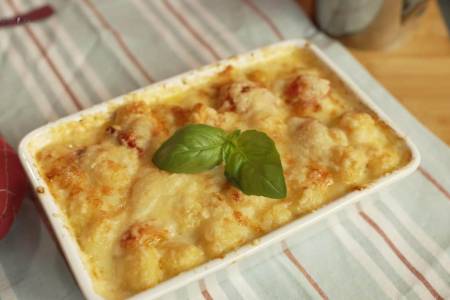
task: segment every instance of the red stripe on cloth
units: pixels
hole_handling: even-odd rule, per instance
[[[183,25],[194,37],[197,41],[201,44],[212,54],[215,59],[220,59],[221,57],[220,56],[214,49],[191,25],[187,20],[187,19],[182,16],[168,0],[163,0],[164,4],[167,8]]]
[[[434,288],[429,281],[425,278],[423,274],[418,271],[411,263],[401,252],[393,242],[387,235],[379,225],[369,216],[365,212],[361,211],[359,213],[362,218],[379,234],[389,247],[394,253],[410,271],[419,281],[421,281],[430,293],[435,299],[444,299]]]
[[[199,286],[201,291],[201,293],[205,300],[213,300],[213,298],[209,292],[206,287],[206,285],[203,279],[202,278],[199,282]]]
[[[205,300],[213,300],[213,299],[207,290],[202,290],[201,292],[203,297],[204,297]]]
[[[293,264],[304,276],[310,284],[317,292],[320,295],[322,299],[329,299],[328,297],[318,284],[307,271],[301,264],[299,261],[290,250],[286,242],[284,240],[282,243],[283,251],[284,253],[287,257]]]
[[[277,37],[280,40],[284,40],[285,38],[281,32],[275,24],[268,15],[263,12],[256,4],[254,4],[252,0],[241,0],[246,4],[266,23]]]
[[[42,55],[54,74],[55,74],[61,84],[71,99],[77,109],[80,110],[83,108],[80,102],[75,94],[71,89],[58,70],[56,66],[47,54],[46,50],[34,33],[29,26],[31,26],[26,24],[22,26],[24,26],[26,32],[38,49],[41,54]],[[9,5],[16,15],[19,13],[18,9],[13,1],[14,0],[7,0]]]
[[[435,178],[427,171],[422,167],[419,167],[418,169],[427,180],[429,181],[441,192],[450,200],[450,194]]]
[[[94,14],[98,19],[102,25],[104,27],[111,32],[113,36],[126,55],[146,79],[146,80],[150,82],[154,82],[154,80],[150,74],[146,70],[129,48],[118,31],[113,28],[112,26],[96,7],[92,3],[90,0],[82,0],[86,5]]]

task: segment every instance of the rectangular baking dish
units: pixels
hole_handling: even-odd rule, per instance
[[[418,151],[409,138],[400,132],[387,117],[357,85],[346,75],[316,46],[304,40],[296,39],[275,44],[240,55],[194,70],[135,91],[139,92],[178,87],[203,78],[214,75],[223,70],[227,65],[232,65],[238,68],[264,59],[263,49],[288,46],[309,47],[317,57],[321,61],[332,71],[359,97],[361,101],[374,112],[395,131],[398,135],[404,139],[412,154],[411,161],[402,168],[380,178],[364,189],[351,192],[331,202],[322,208],[289,223],[259,238],[257,243],[249,243],[229,253],[223,258],[215,259],[163,282],[154,287],[135,295],[128,299],[153,299],[203,277],[224,267],[237,260],[253,254],[262,249],[283,239],[292,233],[301,229],[358,200],[362,197],[396,181],[410,174],[418,167],[420,160]],[[37,194],[80,288],[87,299],[103,299],[100,295],[95,292],[89,272],[83,261],[83,256],[75,239],[68,229],[69,225],[51,194],[45,181],[39,173],[35,155],[39,150],[52,141],[51,130],[65,123],[79,120],[86,116],[106,112],[111,105],[119,104],[125,101],[123,96],[114,99],[63,118],[39,128],[26,135],[21,142],[19,148],[20,158],[34,188],[43,187],[45,192]]]

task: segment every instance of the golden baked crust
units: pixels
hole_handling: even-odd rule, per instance
[[[94,277],[96,291],[108,298],[123,298],[150,287],[181,272],[218,257],[276,228],[316,209],[350,191],[362,188],[374,180],[406,164],[412,157],[403,140],[366,107],[329,71],[320,64],[308,50],[292,48],[279,53],[268,63],[255,65],[244,70],[238,70],[231,67],[206,82],[193,85],[190,89],[168,97],[167,101],[153,101],[152,97],[145,94],[131,96],[130,101],[114,109],[112,116],[106,116],[103,125],[85,126],[77,134],[78,122],[68,126],[72,126],[70,137],[60,133],[54,142],[39,152],[37,156],[42,174],[47,181],[51,191],[67,218]],[[226,181],[221,166],[200,174],[173,174],[157,169],[150,160],[154,152],[177,128],[189,123],[202,123],[221,127],[227,131],[254,128],[266,132],[275,142],[281,157],[288,190],[288,198],[277,200],[256,196],[247,196]]]

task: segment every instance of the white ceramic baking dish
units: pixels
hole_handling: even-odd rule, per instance
[[[285,238],[290,234],[303,228],[356,201],[362,197],[412,173],[419,165],[420,157],[417,149],[406,136],[399,131],[386,116],[361,89],[356,86],[320,49],[304,40],[291,40],[265,47],[283,47],[289,45],[300,47],[309,47],[322,62],[326,65],[355,93],[359,96],[361,101],[371,109],[384,121],[396,131],[398,135],[404,138],[412,154],[412,159],[406,166],[377,180],[364,189],[351,192],[316,211],[298,219],[271,232],[260,238],[258,243],[251,243],[231,252],[221,259],[215,259],[193,269],[180,274],[132,297],[129,299],[152,299],[197,280],[228,265],[237,260],[250,255],[264,248]],[[51,129],[71,121],[79,120],[85,116],[107,111],[111,104],[121,103],[125,100],[123,96],[61,119],[37,129],[28,134],[21,142],[19,148],[20,158],[34,187],[44,187],[44,193],[37,193],[40,201],[48,217],[65,256],[85,297],[89,299],[103,299],[95,292],[91,278],[87,268],[84,264],[82,254],[76,241],[68,229],[68,225],[54,198],[50,193],[45,181],[39,173],[35,157],[37,151],[52,141]],[[186,73],[136,91],[137,92],[145,92],[156,89],[179,87],[189,83],[215,74],[223,70],[226,66],[232,65],[237,67],[265,59],[260,48],[253,51]]]

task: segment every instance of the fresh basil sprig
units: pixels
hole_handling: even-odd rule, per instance
[[[222,129],[200,124],[190,124],[176,131],[168,140],[163,143],[153,156],[153,163],[159,168],[174,173],[197,173],[211,169],[221,163],[222,159],[222,147],[226,140],[226,134]]]
[[[200,124],[191,124],[180,129],[162,145],[153,156],[153,162],[158,168],[175,173],[197,173],[211,169],[224,161],[225,165],[225,176],[232,184],[248,195],[259,195],[278,199],[285,198],[287,193],[280,157],[273,141],[265,133],[254,130],[241,131],[237,130],[227,135],[222,129]]]
[[[228,141],[225,156],[225,175],[230,182],[248,195],[259,195],[274,198],[282,198],[286,197],[286,188],[280,158],[274,143],[265,133],[254,130],[248,130]]]

